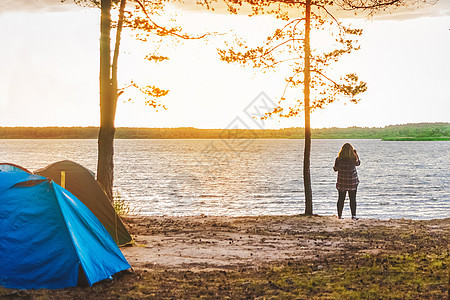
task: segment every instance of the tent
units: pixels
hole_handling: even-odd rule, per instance
[[[130,243],[132,239],[120,218],[115,211],[109,199],[99,183],[96,180],[92,172],[80,165],[72,161],[64,160],[52,164],[42,169],[35,171],[34,173],[51,179],[61,186],[62,175],[64,177],[63,181],[65,182],[64,187],[84,203],[99,220],[110,234],[118,245],[124,245]]]
[[[31,172],[25,168],[15,164],[9,163],[0,163],[0,172],[4,172],[19,171],[23,171],[31,174],[33,172]]]
[[[115,273],[130,268],[130,266],[109,234],[98,220],[81,201],[65,189],[44,177],[28,173],[22,170],[6,171],[0,168],[0,286],[8,288],[30,289],[39,288],[47,288],[52,289],[76,286],[79,281],[85,281],[90,285],[96,282],[109,278]]]

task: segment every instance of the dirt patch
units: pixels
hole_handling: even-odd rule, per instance
[[[262,266],[272,262],[286,260],[306,260],[338,255],[345,256],[361,253],[379,254],[395,251],[428,247],[430,243],[443,242],[442,235],[447,237],[450,230],[450,219],[433,221],[388,220],[362,219],[355,221],[348,219],[340,220],[334,217],[322,216],[309,217],[305,216],[272,216],[250,217],[199,217],[131,217],[124,219],[135,239],[135,246],[122,248],[122,251],[134,268],[139,269],[169,268],[184,269],[226,269],[239,266]]]

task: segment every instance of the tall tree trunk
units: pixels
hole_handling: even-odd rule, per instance
[[[112,201],[113,174],[114,166],[113,162],[114,140],[115,127],[114,126],[114,119],[115,111],[113,111],[113,103],[115,98],[111,80],[111,49],[110,45],[111,23],[111,0],[101,0],[101,26],[100,49],[100,128],[98,138],[98,154],[97,179],[102,185],[111,201]]]
[[[111,17],[110,13],[111,9],[111,0],[101,0],[101,27],[100,50],[100,129],[98,139],[98,153],[97,180],[102,184],[109,199],[113,202],[113,193],[114,163],[113,159],[114,151],[115,119],[118,96],[117,69],[120,43],[126,0],[121,0],[120,7],[113,59],[111,64]]]
[[[124,15],[124,11],[126,4],[126,0],[121,0],[120,4],[119,15],[116,34],[115,45],[114,52],[111,69],[111,82],[113,95],[112,96],[113,105],[112,109],[114,118],[115,118],[117,104],[118,96],[118,81],[117,77],[118,61],[122,30],[123,26]]]
[[[311,179],[310,170],[311,135],[310,120],[310,26],[311,0],[306,0],[305,19],[305,29],[304,52],[304,94],[305,116],[305,145],[304,152],[303,173],[305,197],[305,215],[313,215]]]

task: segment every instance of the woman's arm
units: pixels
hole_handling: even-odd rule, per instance
[[[360,160],[358,155],[356,149],[354,149],[354,152],[356,160],[355,165],[358,166],[360,165]]]
[[[333,169],[335,172],[339,171],[338,160],[338,158],[335,159],[335,164],[333,168]]]

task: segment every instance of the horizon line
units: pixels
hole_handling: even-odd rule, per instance
[[[127,126],[114,127],[116,129],[182,129],[205,130],[274,130],[297,129],[304,129],[304,127],[295,127],[273,128],[200,128],[188,126],[172,127],[147,127]],[[410,123],[392,124],[381,126],[356,126],[339,127],[335,126],[329,127],[311,127],[312,130],[317,129],[333,129],[364,128],[380,128],[378,129],[385,128],[391,126],[417,125],[426,124],[430,125],[435,124],[450,124],[450,122],[446,122],[426,122]],[[92,128],[99,129],[101,126],[53,126],[0,126],[0,129],[11,128],[59,128],[63,129],[68,128],[87,128],[85,129]]]

